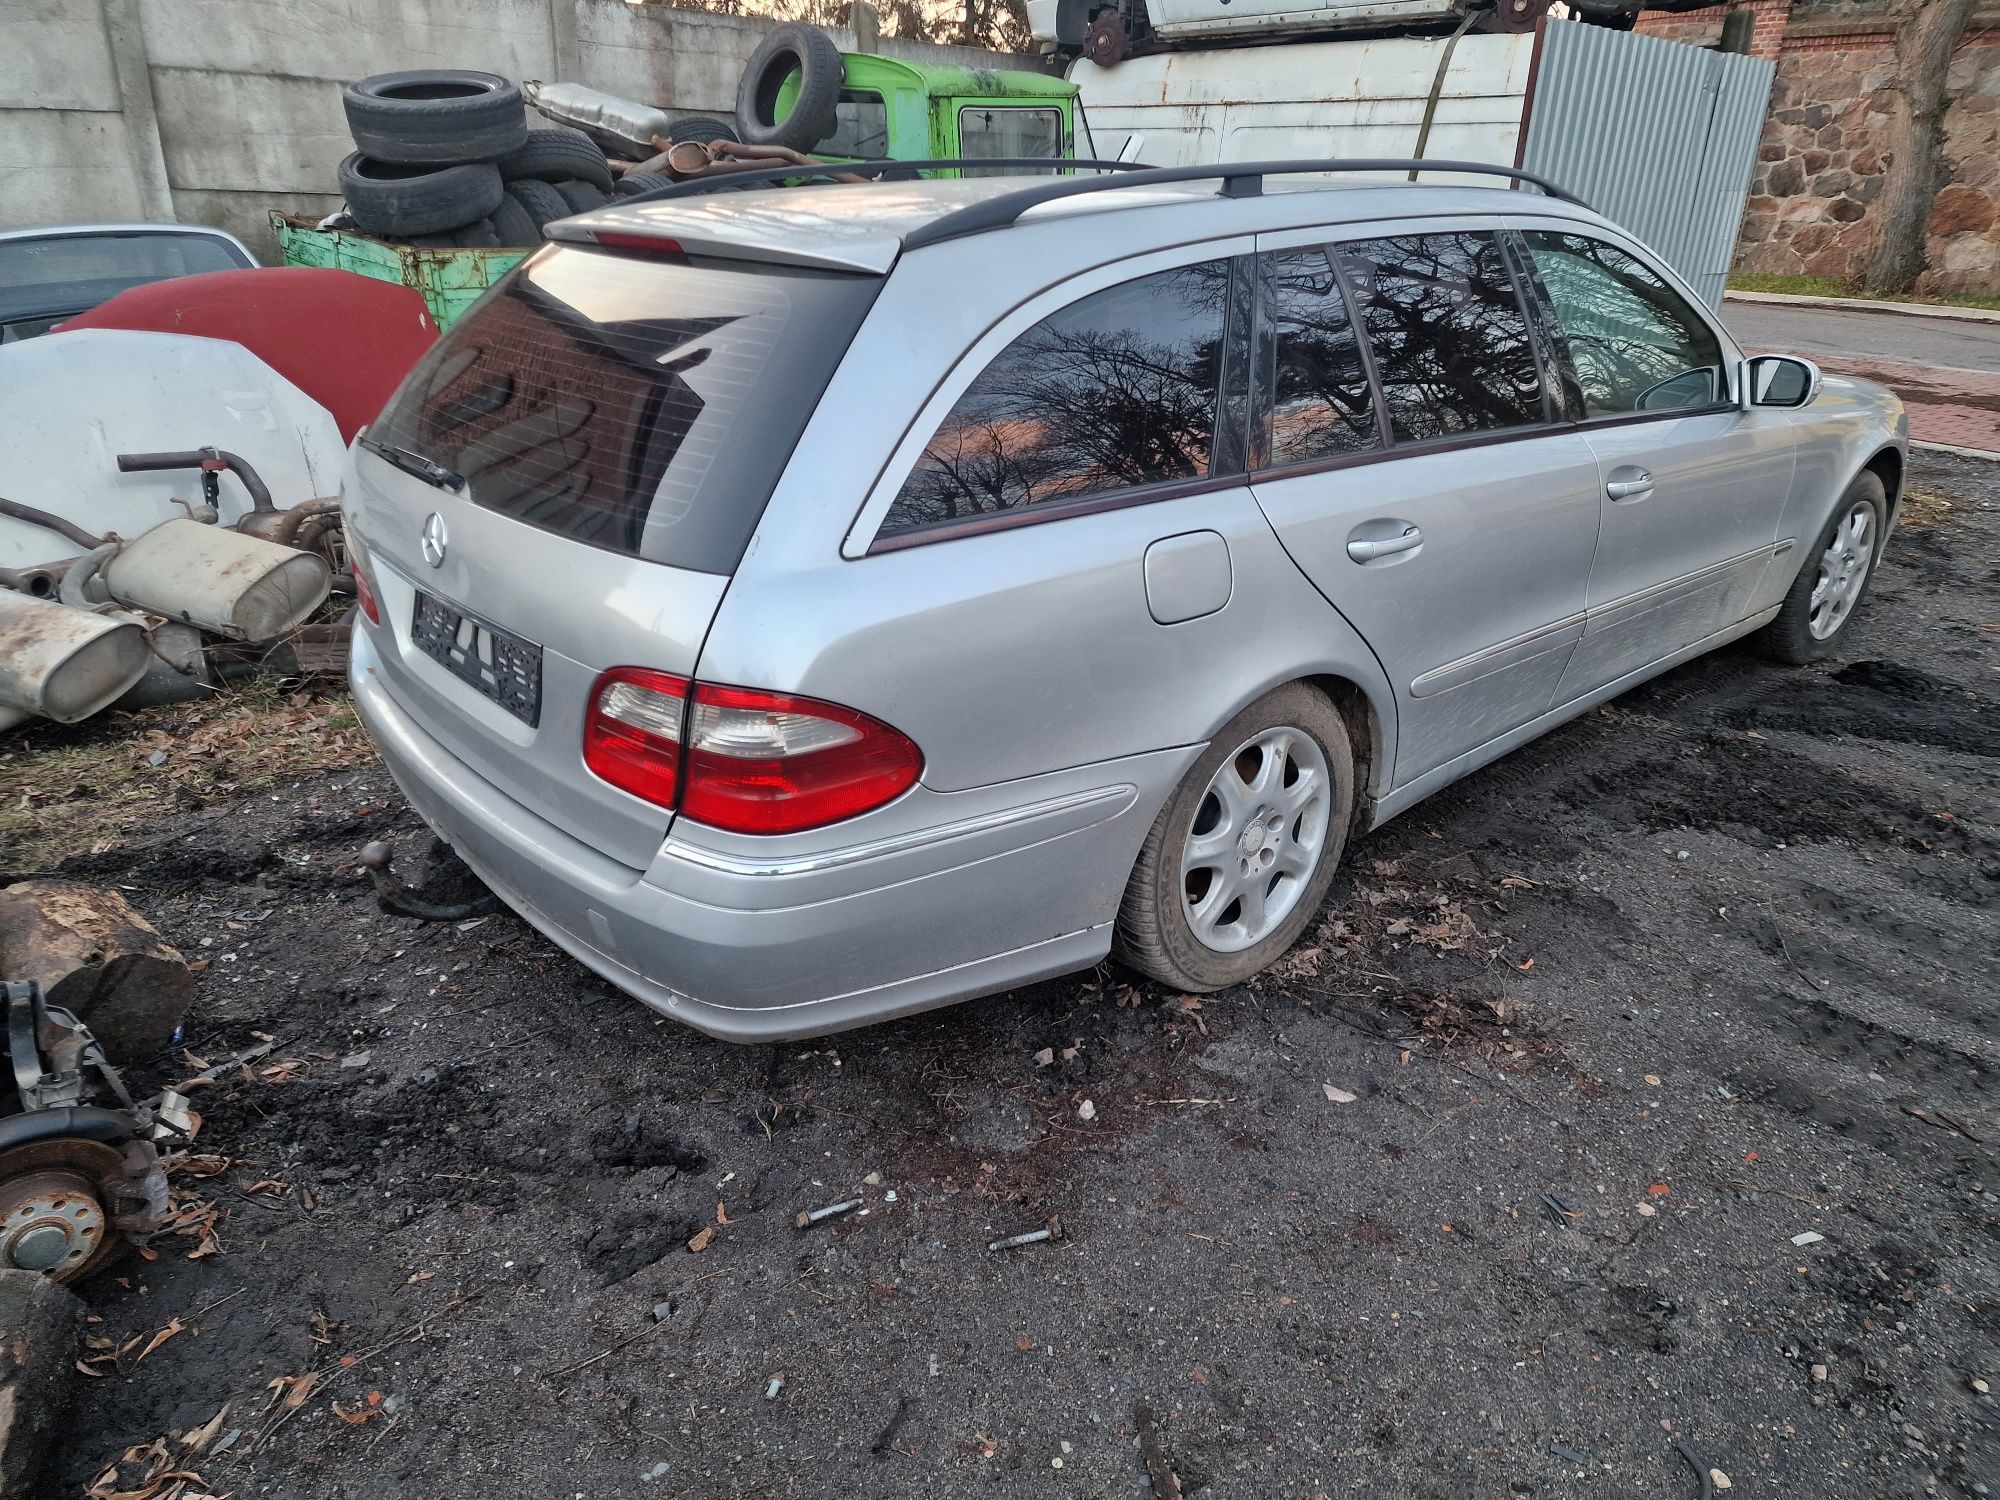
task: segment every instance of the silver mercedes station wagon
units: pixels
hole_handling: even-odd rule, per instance
[[[1118,958],[1176,990],[1213,991],[1256,975],[1314,920],[1348,840],[1514,747],[1663,670],[1749,634],[1775,659],[1803,663],[1838,649],[1898,509],[1907,421],[1891,393],[1781,356],[1751,357],[1646,247],[1560,192],[1305,178],[1287,164],[662,193],[569,220],[433,349],[354,448],[344,492],[361,596],[350,670],[361,714],[411,804],[509,906],[580,961],[668,1016],[738,1042],[803,1037],[910,1013]]]

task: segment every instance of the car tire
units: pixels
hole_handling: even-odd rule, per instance
[[[452,230],[434,234],[401,237],[400,242],[422,248],[453,249],[474,248],[501,248],[505,245],[492,218],[483,218]]]
[[[555,183],[570,180],[584,180],[609,193],[615,183],[604,152],[584,133],[570,129],[529,130],[525,144],[495,163],[504,181],[533,180]]]
[[[583,213],[604,207],[610,200],[609,190],[600,190],[594,183],[573,179],[551,184],[567,206],[570,213]]]
[[[740,138],[747,143],[785,146],[808,152],[834,131],[844,68],[841,54],[832,39],[820,28],[802,22],[778,27],[752,54],[739,83],[737,102]],[[800,86],[792,109],[782,120],[774,119],[778,96],[786,80],[794,72],[800,73]]]
[[[497,237],[498,244],[504,247],[532,247],[542,242],[541,228],[516,197],[504,192],[501,201],[491,213],[490,222]]]
[[[1776,617],[1756,636],[1755,645],[1766,656],[1786,664],[1805,664],[1832,655],[1859,610],[1881,552],[1887,508],[1886,491],[1878,475],[1865,470],[1851,483],[1804,559]]]
[[[504,186],[491,163],[463,163],[440,168],[384,162],[356,151],[342,161],[337,170],[338,185],[356,222],[367,232],[380,236],[434,235],[487,218],[500,202]]]
[[[664,174],[628,172],[622,176],[613,190],[613,198],[622,199],[676,185],[676,180]]]
[[[545,238],[548,224],[570,216],[572,211],[564,197],[553,185],[529,178],[506,184],[504,195],[515,202],[528,216],[536,231],[538,239]]]
[[[1115,928],[1114,955],[1137,971],[1182,991],[1209,992],[1244,982],[1276,960],[1294,943],[1322,906],[1343,850],[1354,807],[1354,756],[1345,723],[1334,703],[1314,688],[1296,682],[1271,692],[1246,708],[1215,734],[1154,821],[1128,882]],[[1255,912],[1244,896],[1261,888]]]
[[[495,74],[465,70],[419,69],[374,75],[346,87],[343,100],[350,131],[361,152],[377,160],[408,165],[438,165],[494,161],[522,147],[528,134],[523,100],[517,85]]]
[[[725,122],[712,117],[692,116],[672,122],[668,139],[674,144],[692,142],[705,144],[716,141],[736,142],[740,139],[735,129]]]

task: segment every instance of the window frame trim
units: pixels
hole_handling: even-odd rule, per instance
[[[1045,319],[1098,292],[1149,276],[1211,261],[1229,262],[1255,253],[1255,234],[1238,233],[1120,258],[1072,274],[1006,310],[964,348],[914,412],[875,477],[839,548],[843,560],[854,560],[964,536],[1144,504],[1247,484],[1248,471],[1158,482],[1071,500],[989,512],[889,534],[882,531],[891,507],[935,433],[968,389],[1014,342]],[[1227,346],[1219,365],[1216,399],[1217,431],[1230,414],[1222,383],[1231,364]],[[1225,302],[1224,344],[1234,336]],[[1222,444],[1211,438],[1211,461]]]

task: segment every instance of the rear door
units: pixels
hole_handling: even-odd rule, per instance
[[[1791,423],[1779,412],[1740,412],[1730,398],[1727,346],[1700,311],[1640,256],[1597,236],[1566,230],[1526,228],[1524,268],[1554,314],[1553,346],[1562,385],[1600,469],[1601,536],[1589,582],[1586,632],[1558,693],[1561,702],[1581,695],[1725,629],[1746,616],[1768,565],[1793,474]]]
[[[1581,436],[1554,420],[1523,303],[1494,228],[1396,232],[1327,246],[1296,234],[1259,237],[1263,315],[1255,352],[1268,402],[1254,422],[1253,493],[1297,564],[1368,641],[1395,687],[1399,724],[1395,784],[1405,784],[1546,711],[1583,627],[1585,590],[1598,526],[1596,462]]]
[[[644,868],[664,835],[671,814],[598,780],[582,763],[582,727],[594,680],[608,666],[640,666],[689,676],[723,592],[809,413],[876,292],[877,277],[563,247],[543,252],[516,272],[430,352],[355,448],[345,496],[349,526],[379,599],[383,622],[371,632],[384,687],[467,768],[627,867]]]

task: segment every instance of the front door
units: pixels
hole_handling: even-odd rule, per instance
[[[1545,712],[1583,631],[1586,591],[1599,521],[1597,460],[1579,433],[1553,419],[1521,300],[1494,231],[1466,229],[1390,235],[1332,245],[1300,244],[1298,233],[1260,239],[1262,319],[1254,346],[1265,400],[1253,423],[1252,490],[1294,561],[1367,640],[1394,686],[1398,719],[1397,786],[1445,764]]]
[[[1529,261],[1554,313],[1557,367],[1599,468],[1601,531],[1589,582],[1586,629],[1557,695],[1566,702],[1728,628],[1746,617],[1772,552],[1791,479],[1793,449],[1788,423],[1768,412],[1740,412],[1730,399],[1723,344],[1708,323],[1662,276],[1635,255],[1602,239],[1568,231],[1529,229],[1523,234]]]

